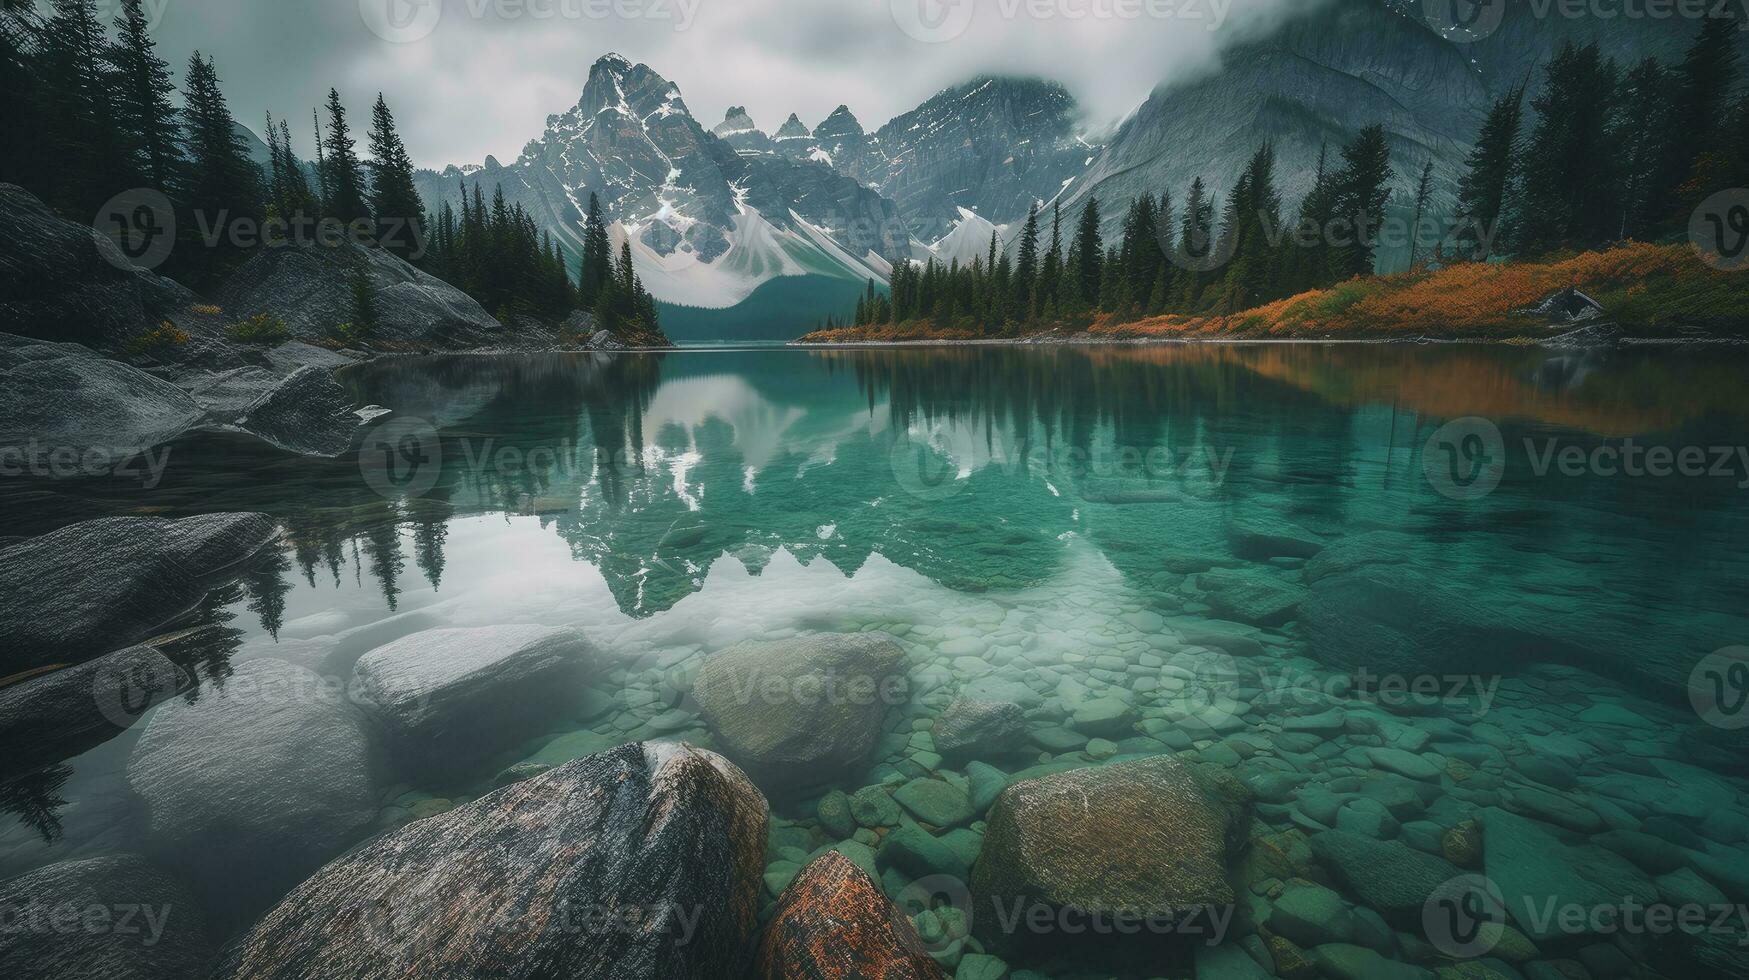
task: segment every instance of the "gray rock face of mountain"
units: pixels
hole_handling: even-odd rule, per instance
[[[773,151],[776,147],[771,138],[757,127],[743,106],[732,106],[727,111],[724,120],[712,129],[712,133],[727,143],[738,152],[760,153]]]
[[[346,243],[334,248],[318,245],[265,248],[249,259],[221,288],[216,298],[227,314],[242,320],[261,312],[280,317],[295,337],[313,339],[327,337],[336,326],[354,319],[353,282],[359,271],[367,278],[379,317],[370,339],[436,347],[467,347],[503,342],[505,329],[474,300],[455,287],[420,270],[399,257],[381,249]]]
[[[791,113],[785,122],[773,135],[773,142],[778,153],[794,159],[814,159],[814,151],[818,147],[811,131],[803,124],[795,113]]]
[[[813,138],[817,147],[826,154],[827,160],[833,168],[865,184],[884,179],[887,173],[887,159],[879,151],[872,138],[847,106],[841,104],[813,130]]]
[[[177,283],[131,265],[114,243],[89,227],[63,220],[27,191],[15,185],[0,183],[0,320],[9,332],[33,336],[77,339],[93,342],[118,339],[148,330],[165,316],[187,308],[194,298],[191,292]]]
[[[1025,215],[1031,203],[1052,200],[1071,180],[1078,184],[1096,150],[1078,136],[1073,97],[1059,84],[1038,79],[982,77],[944,91],[879,128],[872,139],[885,159],[884,173],[864,169],[869,184],[894,201],[918,238],[931,242],[948,233],[961,206],[999,224]]]
[[[420,172],[416,181],[429,208],[478,185],[487,198],[500,187],[509,203],[520,204],[574,251],[580,244],[582,220],[591,192],[599,197],[606,219],[634,227],[640,242],[661,257],[683,252],[707,263],[725,254],[734,238],[741,203],[755,207],[767,223],[780,232],[800,230],[791,213],[824,230],[857,259],[869,248],[890,261],[908,253],[908,241],[892,203],[829,167],[806,159],[807,154],[762,153],[761,135],[744,112],[732,112],[718,128],[726,138],[706,130],[691,114],[676,86],[645,65],[635,65],[615,54],[595,62],[578,104],[548,119],[545,134],[527,144],[516,162],[506,167],[489,158],[482,168]],[[659,280],[646,281],[661,296]]]

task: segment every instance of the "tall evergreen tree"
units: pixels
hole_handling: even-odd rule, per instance
[[[1274,147],[1266,142],[1253,154],[1229,198],[1223,221],[1220,255],[1229,257],[1220,281],[1216,300],[1223,311],[1232,312],[1249,308],[1274,297],[1276,272],[1279,266],[1274,250],[1281,223],[1281,200],[1274,181]]]
[[[1707,18],[1681,64],[1674,69],[1674,90],[1671,94],[1670,135],[1653,205],[1670,213],[1670,226],[1685,227],[1689,212],[1700,199],[1717,189],[1695,179],[1706,155],[1717,152],[1735,135],[1727,130],[1739,71],[1737,63],[1740,33],[1736,17],[1729,14]]]
[[[343,105],[336,89],[331,88],[326,107],[329,121],[328,131],[323,144],[324,154],[325,214],[348,224],[370,218],[363,168],[358,159]]]
[[[1099,206],[1097,198],[1089,196],[1079,219],[1074,247],[1079,259],[1078,281],[1077,285],[1080,304],[1086,308],[1098,308],[1103,274],[1104,249],[1101,236]]]
[[[188,162],[181,198],[194,218],[178,225],[182,235],[198,235],[202,228],[211,228],[239,219],[258,219],[263,215],[262,179],[258,166],[253,162],[224,99],[214,65],[197,51],[192,55],[185,78],[184,139],[183,150]],[[214,275],[234,262],[236,255],[223,239],[214,247],[193,250],[200,257],[184,259],[194,268],[197,277]]]
[[[1388,184],[1394,175],[1389,162],[1389,152],[1382,125],[1363,128],[1343,150],[1344,165],[1335,182],[1335,218],[1340,224],[1335,230],[1330,256],[1331,272],[1336,280],[1373,273],[1379,229],[1390,192]]]
[[[416,258],[423,255],[426,217],[423,204],[414,185],[414,166],[396,129],[393,116],[381,92],[373,109],[372,128],[369,136],[371,187],[371,208],[377,224],[378,241],[387,249],[404,258]]]
[[[35,61],[40,27],[34,8],[28,5],[0,4],[0,93],[0,133],[19,134],[44,131],[36,113],[44,97],[38,90],[40,79]],[[44,168],[41,156],[41,141],[16,138],[0,139],[0,182],[29,183],[37,181]]]
[[[1544,90],[1532,101],[1538,118],[1524,153],[1523,177],[1513,238],[1521,249],[1533,254],[1563,247],[1587,247],[1615,239],[1621,222],[1614,198],[1618,192],[1616,147],[1611,138],[1615,123],[1613,112],[1620,73],[1595,42],[1582,47],[1568,43],[1546,68]]]
[[[1187,194],[1186,207],[1176,254],[1178,264],[1181,269],[1176,297],[1172,302],[1173,307],[1184,312],[1196,312],[1200,305],[1200,298],[1207,281],[1207,274],[1201,267],[1214,247],[1213,202],[1207,195],[1203,178],[1194,178]]]
[[[596,193],[591,191],[584,228],[582,257],[580,262],[579,289],[580,302],[583,308],[592,310],[612,275],[611,243],[602,216],[600,204]]]
[[[1501,241],[1505,228],[1506,205],[1516,181],[1519,161],[1518,144],[1522,115],[1523,85],[1497,99],[1492,104],[1466,162],[1466,171],[1459,181],[1455,236],[1457,249],[1464,257],[1479,261],[1486,260]]]
[[[1015,266],[1014,291],[1015,310],[1023,317],[1027,316],[1032,307],[1032,298],[1038,274],[1038,209],[1036,203],[1031,206],[1020,238]]]
[[[96,0],[54,0],[54,11],[40,31],[34,64],[39,82],[30,89],[40,100],[36,115],[42,126],[43,162],[50,164],[40,176],[44,198],[54,207],[86,219],[116,193],[137,184],[118,130],[113,106],[114,78],[108,55],[109,46]]]
[[[1617,210],[1620,215],[1617,238],[1650,240],[1668,223],[1674,184],[1666,182],[1675,133],[1669,120],[1678,114],[1670,111],[1676,88],[1671,73],[1654,59],[1646,58],[1623,77],[1621,93],[1622,107],[1614,139],[1619,147],[1621,184]]]
[[[1418,180],[1414,203],[1414,210],[1410,233],[1409,265],[1412,270],[1416,263],[1421,238],[1423,234],[1423,220],[1430,217],[1428,213],[1432,189],[1433,162],[1430,157],[1425,163]]]
[[[174,187],[182,161],[179,146],[180,132],[170,96],[175,90],[167,63],[158,57],[141,0],[121,0],[122,17],[119,35],[106,52],[114,84],[114,116],[118,134],[131,158],[132,167],[148,186],[166,191]]]
[[[1050,242],[1042,263],[1039,288],[1039,304],[1042,314],[1055,315],[1063,263],[1060,220],[1061,216],[1060,203],[1053,203],[1053,210]]]

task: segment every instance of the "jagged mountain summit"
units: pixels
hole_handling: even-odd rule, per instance
[[[475,173],[455,167],[419,174],[420,191],[432,210],[478,185],[487,200],[501,187],[508,204],[519,204],[574,253],[580,246],[583,217],[590,193],[598,195],[616,241],[628,240],[643,284],[661,301],[710,308],[732,307],[773,277],[812,274],[844,279],[885,278],[892,262],[910,255],[911,244],[892,202],[821,162],[790,159],[780,154],[742,153],[723,138],[704,129],[690,113],[677,86],[648,67],[611,54],[595,62],[578,103],[549,119],[543,136],[529,142],[514,163],[505,166],[491,158]],[[746,121],[744,132],[757,132],[744,112],[724,123]]]
[[[743,106],[731,106],[726,112],[724,120],[711,131],[739,152],[759,153],[772,151],[776,148],[770,137],[757,127]]]

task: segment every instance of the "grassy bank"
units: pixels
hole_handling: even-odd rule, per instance
[[[1441,269],[1355,279],[1327,289],[1311,291],[1238,313],[1222,315],[1168,315],[1125,321],[1111,314],[1022,331],[1020,338],[1045,335],[1094,340],[1155,339],[1350,339],[1469,338],[1503,340],[1544,337],[1561,329],[1521,312],[1562,287],[1573,286],[1597,300],[1605,310],[1599,321],[1615,324],[1635,336],[1674,336],[1689,327],[1727,335],[1749,335],[1749,272],[1725,272],[1708,267],[1687,245],[1634,244],[1545,261],[1496,264],[1464,263]],[[970,323],[940,326],[926,319],[907,322],[816,331],[800,339],[809,343],[890,342],[987,338]]]

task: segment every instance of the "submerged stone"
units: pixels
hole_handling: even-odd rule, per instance
[[[642,980],[735,976],[748,965],[766,844],[766,802],[742,774],[720,756],[683,744],[633,743],[555,769],[440,815],[409,824],[330,864],[298,887],[232,947],[218,976],[264,980],[449,976],[542,977],[598,976]],[[506,911],[537,927],[504,929]]]
[[[877,977],[889,980],[945,980],[946,975],[930,956],[911,921],[888,900],[869,876],[841,854],[829,852],[808,864],[783,892],[759,940],[754,975],[765,980],[787,980],[804,977],[819,980],[853,980]]]

